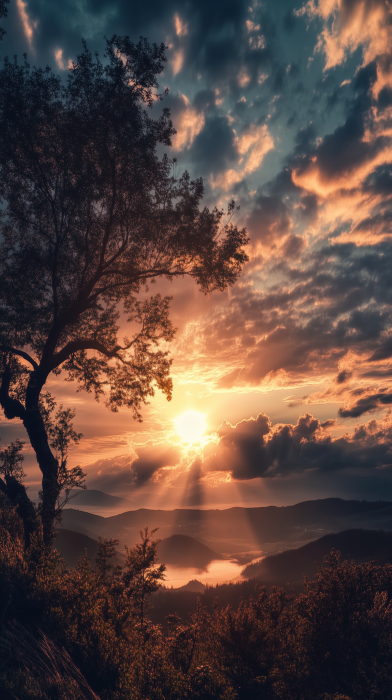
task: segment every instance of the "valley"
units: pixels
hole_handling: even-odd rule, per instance
[[[341,550],[344,557],[359,551],[355,535],[337,538],[337,532],[367,530],[374,532],[374,536],[367,535],[365,551],[359,560],[374,558],[381,554],[386,561],[392,544],[392,502],[347,501],[331,498],[299,503],[293,506],[246,508],[237,507],[220,510],[175,509],[170,511],[144,509],[130,510],[107,517],[72,507],[64,510],[55,546],[64,556],[68,564],[73,566],[86,549],[89,557],[94,557],[98,537],[115,538],[119,540],[118,551],[121,560],[125,546],[132,547],[139,541],[141,530],[148,526],[150,530],[158,528],[154,537],[162,540],[159,546],[159,560],[167,565],[166,586],[179,588],[195,577],[204,585],[214,585],[227,581],[236,581],[256,577],[266,581],[300,580],[305,572],[309,577],[315,569],[314,560],[321,564],[324,556],[334,547]],[[98,511],[97,501],[103,503],[103,511],[110,500],[109,494],[95,492],[91,497],[88,491],[83,494],[84,501]],[[386,532],[381,542],[377,533],[380,529]]]

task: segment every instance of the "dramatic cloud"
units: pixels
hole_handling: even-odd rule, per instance
[[[148,444],[142,447],[137,448],[133,455],[123,455],[112,458],[104,458],[86,467],[87,480],[89,488],[94,488],[122,493],[123,488],[127,491],[142,486],[153,478],[158,471],[175,465],[180,461],[181,453],[177,446]]]
[[[322,474],[350,469],[386,470],[390,462],[390,418],[392,382],[392,12],[388,0],[310,0],[294,7],[290,0],[262,3],[239,0],[150,2],[134,6],[124,0],[50,3],[45,0],[19,0],[10,6],[2,55],[35,51],[30,61],[44,67],[48,62],[65,78],[65,70],[81,49],[82,35],[91,49],[103,53],[103,35],[128,34],[136,42],[140,35],[167,45],[167,60],[159,91],[168,85],[170,94],[154,104],[153,115],[169,106],[177,132],[168,155],[177,159],[175,174],[188,169],[192,177],[204,177],[205,205],[225,208],[232,196],[241,207],[234,221],[248,228],[250,261],[235,287],[206,299],[191,280],[161,283],[163,293],[173,293],[173,320],[179,330],[172,346],[175,408],[153,404],[162,426],[158,437],[154,421],[143,437],[147,444],[130,456],[95,464],[89,471],[89,485],[109,491],[167,482],[184,472],[193,484],[228,472],[233,480],[285,478],[292,474]],[[234,423],[221,429],[219,441],[193,459],[190,470],[182,452],[162,435],[176,415],[202,401],[218,426],[225,415]],[[122,424],[117,453],[137,428]],[[270,420],[261,412],[272,402],[275,408]],[[243,421],[257,403],[256,420]],[[98,422],[92,441],[100,442]],[[116,436],[115,418],[107,417]],[[313,415],[299,416],[305,406]]]
[[[191,105],[189,100],[183,93],[177,97],[171,98],[169,102],[175,122],[177,132],[173,139],[173,146],[175,150],[180,151],[186,148],[190,148],[193,142],[204,126],[205,120],[204,114]]]
[[[328,432],[334,421],[321,422],[308,413],[299,418],[296,425],[280,424],[273,426],[266,414],[260,414],[257,418],[242,421],[235,426],[224,424],[221,430],[222,438],[214,452],[204,463],[204,469],[211,471],[229,471],[234,479],[242,480],[263,477],[280,477],[309,470],[333,472],[349,468],[374,468],[392,466],[392,431],[389,425],[387,437],[384,430],[380,433],[374,423],[362,427],[351,436],[332,439]]]
[[[324,26],[318,38],[316,50],[324,52],[326,60],[325,69],[333,68],[346,60],[347,55],[362,47],[364,52],[364,62],[368,63],[377,56],[390,50],[390,28],[391,8],[388,0],[317,0],[311,0],[301,10],[295,13],[299,16],[306,13],[310,19],[318,18],[322,19]]]
[[[231,189],[233,185],[238,183],[259,168],[266,153],[274,147],[274,143],[267,126],[265,124],[260,126],[250,125],[239,137],[235,132],[234,142],[234,146],[238,154],[238,169],[232,168],[211,179],[211,184],[214,189],[219,187],[225,190]]]
[[[351,469],[376,473],[380,469],[392,468],[392,418],[389,413],[382,421],[372,420],[347,434],[336,436],[340,426],[333,420],[321,421],[309,413],[300,416],[296,424],[273,424],[265,413],[260,413],[257,417],[243,420],[234,426],[224,420],[217,434],[194,454],[192,449],[187,453],[169,444],[157,446],[152,444],[136,449],[133,460],[126,456],[100,460],[86,468],[89,487],[128,493],[135,492],[141,487],[159,483],[164,492],[181,487],[183,491],[190,493],[208,484],[259,479],[285,479],[294,475],[312,473],[314,479],[316,475],[334,475]]]

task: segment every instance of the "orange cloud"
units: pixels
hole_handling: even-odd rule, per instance
[[[245,161],[244,165],[236,170],[230,169],[220,174],[216,177],[212,177],[210,181],[213,188],[221,187],[226,190],[230,189],[233,185],[239,182],[245,177],[259,168],[267,152],[274,148],[274,141],[266,125],[257,125],[253,124],[245,130],[241,136],[236,136],[234,142],[238,153],[240,166]]]
[[[67,64],[65,64],[65,62],[63,58],[63,50],[59,48],[59,49],[55,50],[54,52],[55,60],[57,65],[60,70],[72,69],[73,65],[73,63],[71,59],[68,60]]]
[[[188,24],[182,21],[177,13],[174,16],[175,31],[176,31],[177,36],[186,36],[188,33]]]
[[[178,74],[182,68],[184,60],[184,53],[183,49],[178,49],[174,54],[171,62],[174,76]]]
[[[182,109],[176,117],[176,128],[177,132],[173,139],[173,145],[176,150],[183,150],[185,147],[189,149],[197,135],[199,134],[203,127],[205,122],[205,118],[203,113],[196,110],[190,103],[190,102],[186,96],[182,94],[180,97],[182,104]]]
[[[392,11],[390,3],[385,0],[359,0],[355,3],[344,0],[319,0],[317,4],[315,0],[310,0],[301,10],[297,11],[297,15],[306,15],[310,18],[320,18],[326,23],[318,38],[317,51],[324,52],[326,60],[325,65],[325,70],[343,63],[349,54],[353,53],[358,47],[362,46],[365,65],[378,56],[390,50],[390,20]]]
[[[238,74],[238,83],[240,87],[245,87],[249,84],[250,80],[250,77],[245,67],[242,67],[239,73]]]
[[[361,163],[356,163],[351,166],[349,165],[338,174],[334,172],[331,178],[320,166],[316,155],[310,164],[302,170],[296,168],[293,172],[292,177],[294,184],[316,194],[321,197],[325,198],[341,190],[345,190],[358,188],[365,179],[374,171],[376,167],[383,164],[392,162],[392,145],[388,144],[385,149],[381,149],[373,155],[369,151],[369,157]]]
[[[33,40],[34,30],[37,26],[37,21],[33,22],[30,18],[27,11],[27,3],[22,0],[16,0],[17,7],[18,11],[23,27],[24,32],[29,44],[32,49],[33,47]]]

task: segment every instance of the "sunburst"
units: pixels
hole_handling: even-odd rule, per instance
[[[207,427],[205,414],[192,410],[188,410],[182,414],[174,421],[178,435],[185,442],[189,444],[197,443],[201,441]]]

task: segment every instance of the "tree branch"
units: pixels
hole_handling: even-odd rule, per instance
[[[0,388],[0,403],[4,411],[5,417],[8,419],[12,419],[17,417],[23,420],[26,414],[26,410],[20,401],[9,396],[9,391],[11,380],[11,371],[10,367],[6,362],[4,354],[3,357],[3,365],[2,382]]]
[[[50,371],[59,366],[69,358],[72,354],[82,350],[96,350],[110,359],[114,358],[121,359],[121,357],[117,354],[120,349],[126,349],[118,345],[111,349],[106,348],[100,341],[92,339],[82,339],[80,340],[70,341],[58,352],[54,355],[51,362],[49,371]]]
[[[101,275],[102,277],[111,275],[116,276],[116,275],[128,278],[128,283],[136,282],[136,280],[147,278],[151,278],[159,276],[164,276],[173,277],[187,275],[192,274],[188,271],[183,269],[181,270],[172,271],[167,269],[153,269],[143,271],[137,274],[133,273],[131,275],[125,271],[117,269],[109,269],[102,272]]]
[[[21,357],[31,364],[35,371],[36,370],[38,369],[38,365],[36,361],[27,353],[25,351],[14,348],[10,346],[0,345],[0,352],[13,354]]]

